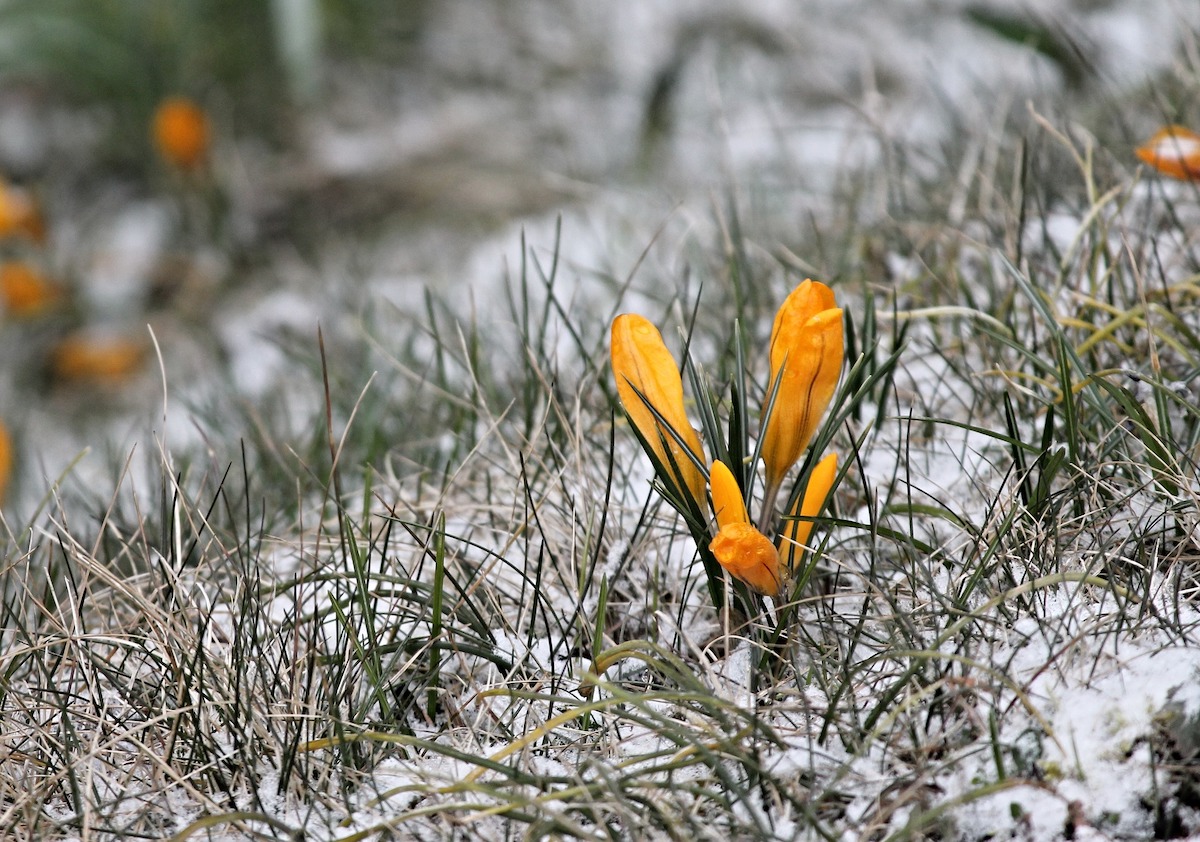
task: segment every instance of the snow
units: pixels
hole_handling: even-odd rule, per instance
[[[1035,647],[1021,653],[1020,662],[1026,666],[1012,672],[1050,728],[1039,744],[1039,767],[1047,774],[1050,786],[1031,783],[970,803],[959,816],[971,836],[981,838],[1012,825],[1012,804],[1029,818],[1031,839],[1052,839],[1062,833],[1072,801],[1085,818],[1106,816],[1111,825],[1104,830],[1135,838],[1149,835],[1148,817],[1138,799],[1151,796],[1156,785],[1145,739],[1161,722],[1165,711],[1174,708],[1187,718],[1200,714],[1200,691],[1195,680],[1200,669],[1200,651],[1185,645],[1163,647],[1161,641],[1122,640],[1118,646],[1114,638],[1094,651],[1080,652],[1064,670],[1047,668],[1056,653]],[[971,790],[970,771],[962,770],[945,783],[948,793]]]

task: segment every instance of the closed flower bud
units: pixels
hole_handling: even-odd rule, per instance
[[[764,400],[764,429],[762,433],[761,450],[766,470],[767,500],[772,501],[785,475],[801,456],[819,425],[836,389],[844,358],[842,310],[837,308],[833,292],[824,284],[806,279],[791,293],[777,312],[771,336],[769,387],[776,390]]]
[[[646,319],[635,314],[622,314],[613,321],[611,332],[611,356],[613,372],[621,402],[630,419],[677,490],[689,495],[702,510],[706,507],[706,478],[694,460],[704,460],[702,443],[689,422],[684,408],[682,382],[675,360],[667,349],[658,330]],[[655,416],[655,410],[665,423],[665,427]]]

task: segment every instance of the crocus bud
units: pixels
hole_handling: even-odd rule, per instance
[[[716,560],[732,575],[760,594],[777,598],[782,589],[784,578],[776,548],[766,536],[749,522],[732,522],[722,527],[712,539],[709,547]]]
[[[206,159],[210,143],[210,129],[208,117],[202,108],[190,99],[178,95],[163,100],[155,111],[152,127],[152,135],[157,152],[168,164],[182,170],[191,170],[200,166]]]
[[[677,488],[691,497],[701,509],[706,509],[706,478],[693,459],[704,460],[703,448],[699,437],[688,421],[684,407],[682,381],[675,361],[666,347],[658,330],[647,319],[635,314],[621,314],[613,321],[611,332],[611,361],[620,400],[631,421]],[[655,416],[654,411],[666,422],[665,427]],[[681,447],[676,434],[685,446]]]
[[[766,536],[751,524],[741,491],[730,469],[719,459],[712,464],[709,477],[714,511],[719,530],[709,543],[710,551],[724,569],[759,593],[773,597],[778,596],[783,584],[779,553]]]
[[[1200,134],[1182,126],[1172,125],[1160,129],[1144,144],[1134,150],[1138,158],[1163,174],[1179,179],[1190,180],[1200,180]]]
[[[785,520],[781,531],[778,549],[781,563],[789,578],[793,574],[814,527],[812,519],[818,515],[826,502],[837,473],[837,453],[829,453],[812,469],[805,491],[797,500]]]
[[[761,451],[766,471],[767,500],[772,500],[785,475],[804,451],[819,425],[836,389],[844,357],[842,310],[837,308],[833,292],[823,283],[805,280],[785,300],[776,315],[771,336],[769,389],[777,383],[772,404],[770,392],[764,402],[765,428],[762,433]]]

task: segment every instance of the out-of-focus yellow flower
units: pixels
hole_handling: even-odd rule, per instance
[[[688,421],[684,407],[682,383],[678,368],[659,332],[647,319],[635,314],[621,314],[612,322],[610,347],[612,366],[620,400],[631,421],[666,471],[671,472],[678,488],[688,493],[702,510],[706,504],[706,477],[692,459],[704,460],[703,447],[699,437]],[[686,446],[686,451],[650,410],[651,405]]]
[[[181,96],[173,96],[162,100],[155,112],[152,124],[152,137],[159,155],[169,164],[182,170],[192,170],[198,168],[206,159],[210,143],[210,124],[206,112],[192,100]]]
[[[0,506],[4,501],[11,475],[13,462],[11,437],[6,426],[0,420]]]
[[[0,180],[0,237],[23,236],[39,244],[46,240],[46,227],[41,211],[33,197],[26,191]]]
[[[68,381],[83,381],[115,383],[127,378],[140,368],[145,358],[147,349],[144,344],[122,337],[89,336],[82,334],[75,334],[64,339],[54,348],[51,358],[51,370],[57,378]]]
[[[64,297],[64,292],[61,286],[49,280],[31,265],[17,260],[0,264],[0,300],[3,304],[4,312],[15,317],[29,317],[42,312],[59,303]]]
[[[805,280],[788,296],[776,314],[771,337],[769,387],[778,382],[772,404],[770,392],[764,402],[765,429],[762,434],[761,451],[766,471],[767,501],[772,501],[785,476],[809,444],[836,389],[844,357],[842,310],[837,307],[832,290],[823,283]]]
[[[714,510],[719,528],[709,545],[712,554],[729,573],[760,594],[776,597],[780,594],[786,577],[780,563],[780,554],[766,536],[750,523],[741,492],[731,471],[721,461],[715,461],[710,471],[710,479]]]
[[[1179,179],[1190,180],[1200,180],[1200,135],[1184,126],[1172,125],[1160,129],[1144,144],[1134,150],[1138,158],[1163,174]]]
[[[812,469],[805,491],[797,500],[784,523],[780,536],[779,547],[780,562],[788,577],[793,574],[811,534],[814,524],[811,519],[818,515],[826,502],[837,473],[837,453],[829,453]]]

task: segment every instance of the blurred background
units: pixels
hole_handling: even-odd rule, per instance
[[[357,347],[420,363],[422,325],[443,308],[448,318],[489,316],[529,247],[559,252],[577,277],[622,277],[652,241],[667,251],[647,281],[679,277],[680,242],[732,209],[763,241],[781,245],[803,271],[835,277],[840,267],[813,243],[836,220],[901,219],[917,212],[898,184],[955,179],[955,166],[972,167],[1002,151],[979,141],[1040,114],[1087,127],[1120,168],[1129,149],[1162,122],[1198,124],[1196,35],[1200,4],[1154,0],[805,0],[655,0],[623,5],[554,0],[0,0],[0,417],[14,441],[16,485],[41,492],[70,466],[86,485],[89,468],[110,478],[145,429],[204,447],[263,414],[303,432],[318,401],[297,399],[299,372],[316,368],[316,326],[320,322],[353,397],[378,362]]]

